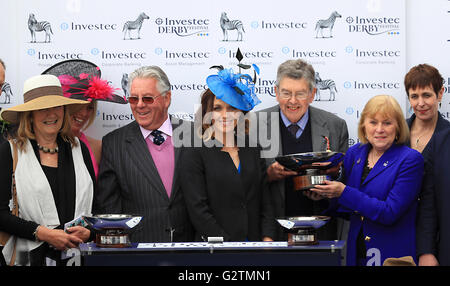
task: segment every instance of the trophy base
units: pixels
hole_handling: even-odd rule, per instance
[[[312,188],[316,185],[320,185],[324,184],[324,181],[330,179],[329,176],[325,175],[304,175],[300,176],[294,176],[293,178],[294,186],[294,190],[297,191],[304,191],[308,190]]]
[[[296,229],[292,232],[288,232],[288,245],[314,245],[318,244],[317,234],[315,229],[313,228],[298,228],[300,229]]]
[[[131,246],[131,242],[129,238],[128,234],[120,233],[109,232],[105,234],[97,234],[96,237],[96,243],[97,247],[104,248],[124,248],[129,247]]]

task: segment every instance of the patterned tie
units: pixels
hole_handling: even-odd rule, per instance
[[[297,131],[301,128],[296,124],[292,124],[287,127],[290,133],[296,138]]]
[[[151,134],[153,137],[153,143],[159,146],[160,145],[165,141],[164,137],[161,134],[162,132],[158,130],[153,130],[151,133]]]

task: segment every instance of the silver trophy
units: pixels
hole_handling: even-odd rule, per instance
[[[277,157],[275,160],[286,168],[298,172],[298,175],[293,177],[294,187],[294,191],[303,191],[311,189],[316,185],[324,184],[324,180],[334,180],[338,178],[340,168],[344,155],[341,153],[329,151],[324,151],[322,152],[296,153]]]
[[[318,242],[316,230],[326,224],[331,218],[327,216],[300,216],[298,217],[293,217],[283,218],[277,219],[278,223],[285,228],[288,233],[288,245],[313,245],[318,244]]]
[[[92,227],[96,230],[96,243],[97,247],[112,248],[122,248],[131,246],[131,242],[129,238],[129,234],[135,226],[139,224],[142,218],[141,216],[136,216],[124,214],[101,214],[103,215],[89,216],[83,216],[84,220]]]

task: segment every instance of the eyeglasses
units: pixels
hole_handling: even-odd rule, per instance
[[[306,99],[309,95],[309,93],[307,92],[301,92],[294,94],[293,94],[289,92],[281,92],[280,94],[280,98],[283,99],[287,100],[292,98],[293,95],[297,100],[302,100]]]
[[[142,102],[146,104],[153,104],[156,98],[165,94],[165,92],[156,96],[147,96],[141,97]],[[130,96],[128,99],[128,102],[131,104],[138,104],[139,100],[139,97],[134,96]]]

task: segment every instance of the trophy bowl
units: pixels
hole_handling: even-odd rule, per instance
[[[285,228],[288,233],[288,245],[313,245],[318,244],[317,234],[316,230],[326,224],[331,218],[327,216],[301,216],[297,217],[290,217],[277,219],[278,223]]]
[[[138,216],[126,214],[99,214],[101,215],[89,216],[84,216],[85,221],[93,228],[96,230],[96,244],[98,247],[111,248],[118,248],[129,247],[131,246],[131,242],[129,238],[129,234],[134,227],[140,223],[142,216]]]
[[[344,155],[341,153],[329,151],[324,151],[322,152],[317,152],[299,153],[280,156],[274,159],[279,163],[286,168],[297,172],[299,174],[292,177],[294,189],[296,191],[305,191],[314,187],[314,185],[323,185],[325,180],[331,180],[339,174],[340,165],[343,159]]]

